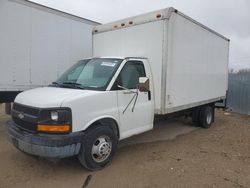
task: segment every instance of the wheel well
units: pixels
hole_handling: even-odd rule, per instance
[[[119,140],[120,136],[118,125],[116,121],[114,119],[110,118],[104,118],[99,120],[98,120],[90,125],[87,129],[88,130],[101,125],[104,126],[106,126],[112,129]]]

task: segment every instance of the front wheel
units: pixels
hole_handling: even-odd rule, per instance
[[[78,156],[80,163],[85,167],[90,170],[99,170],[103,168],[109,164],[111,162],[116,150],[117,146],[117,138],[114,133],[114,131],[110,128],[106,126],[100,126],[102,125],[95,127],[88,130],[84,138],[83,139],[81,148],[80,152]]]

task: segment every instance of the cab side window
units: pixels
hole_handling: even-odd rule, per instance
[[[118,85],[120,85],[128,89],[136,89],[139,82],[139,78],[142,77],[146,77],[144,66],[142,62],[140,61],[131,61],[127,62],[120,73],[119,77],[118,78]]]

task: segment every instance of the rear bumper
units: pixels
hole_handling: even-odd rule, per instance
[[[17,127],[13,121],[9,121],[7,124],[7,128],[10,141],[11,141],[16,148],[26,153],[42,157],[55,158],[64,158],[76,155],[79,153],[81,145],[81,141],[84,134],[83,132],[73,133],[66,135],[61,135],[39,134],[34,134],[24,131]]]

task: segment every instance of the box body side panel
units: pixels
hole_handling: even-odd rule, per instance
[[[228,65],[229,43],[228,41],[220,37],[198,25],[185,18],[173,12],[169,22],[168,45],[167,75],[166,88],[166,97],[165,112],[168,113],[192,107],[225,97],[228,85]]]

